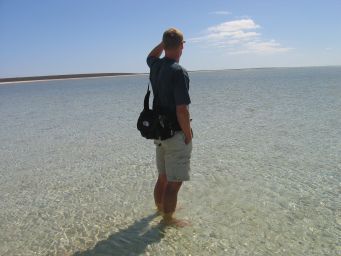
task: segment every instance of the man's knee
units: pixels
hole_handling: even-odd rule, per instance
[[[179,190],[182,184],[182,182],[168,182],[166,188],[167,191],[171,193],[177,193]]]
[[[163,183],[167,183],[167,177],[165,173],[161,173],[163,174],[159,174],[158,178],[158,182]]]

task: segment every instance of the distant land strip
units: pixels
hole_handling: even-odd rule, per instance
[[[17,82],[46,80],[61,79],[79,78],[83,78],[104,77],[120,76],[129,75],[134,75],[143,74],[141,73],[92,73],[88,74],[77,74],[57,75],[38,76],[22,77],[2,78],[0,78],[0,83],[11,82]]]
[[[108,77],[120,76],[133,75],[146,75],[150,73],[88,73],[82,74],[74,74],[56,75],[38,76],[20,77],[0,78],[0,83],[11,83],[20,82],[39,81],[59,79],[70,79],[85,78]],[[324,66],[306,66],[288,67],[282,66],[284,67],[262,67],[240,68],[224,69],[202,70],[192,70],[187,72],[205,72],[226,71],[237,71],[265,69],[280,69],[287,68],[285,69],[302,68],[314,68],[331,67],[340,68],[341,65],[326,65]]]

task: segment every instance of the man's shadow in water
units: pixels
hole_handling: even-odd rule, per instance
[[[109,236],[106,240],[99,241],[94,248],[81,252],[77,252],[72,255],[75,256],[82,256],[99,255],[103,256],[107,255],[110,256],[139,255],[145,252],[147,246],[155,243],[159,243],[164,236],[164,232],[165,226],[161,223],[155,226],[150,228],[148,224],[153,219],[159,215],[156,214],[152,214],[136,222],[127,228]]]

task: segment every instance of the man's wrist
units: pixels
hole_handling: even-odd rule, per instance
[[[187,129],[183,130],[183,131],[186,138],[191,138],[192,136],[192,134],[191,129]]]
[[[185,142],[187,145],[190,141],[191,143],[192,138],[192,134],[191,131],[189,132],[184,133],[185,137]]]

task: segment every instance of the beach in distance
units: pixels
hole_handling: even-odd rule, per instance
[[[147,73],[140,73],[134,72],[136,73],[130,72],[132,73],[123,72],[119,73],[115,72],[117,73],[92,73],[72,74],[52,75],[36,76],[32,76],[10,77],[6,77],[0,78],[0,84],[2,83],[6,83],[29,82],[42,81],[49,80],[57,80],[74,79],[85,78],[108,77],[120,76],[135,75],[144,75]],[[235,70],[264,69],[268,69],[281,68],[279,67],[264,67],[260,68],[245,68],[237,69],[209,70],[198,70],[188,71],[191,72],[211,72],[222,71]],[[286,67],[288,68],[296,68],[294,67]],[[282,69],[285,68],[285,67],[282,67]],[[308,68],[310,67],[306,67],[304,68]]]
[[[191,117],[194,132],[191,168],[191,181],[185,183],[181,192],[177,217],[190,222],[191,226],[181,229],[161,226],[161,217],[155,214],[153,198],[153,187],[157,176],[153,141],[142,138],[136,128],[136,121],[141,110],[148,83],[148,74],[116,73],[58,76],[12,80],[1,80],[0,93],[0,255],[245,255],[326,255],[340,255],[341,202],[340,198],[341,170],[341,67],[323,67],[243,69],[202,72],[190,72]]]
[[[127,75],[135,75],[138,73],[85,73],[83,74],[73,74],[55,75],[35,76],[20,77],[16,77],[0,78],[0,84],[3,83],[28,82],[39,81],[52,80],[71,79],[88,78],[105,77],[109,77]]]

